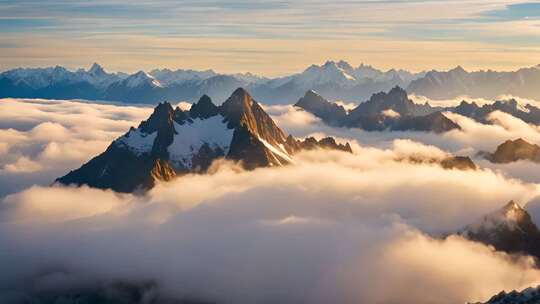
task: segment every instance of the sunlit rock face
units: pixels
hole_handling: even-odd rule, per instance
[[[540,232],[527,211],[514,201],[511,201],[500,209],[484,216],[476,222],[467,226],[458,233],[469,239],[494,246],[496,249],[510,253],[517,253],[528,254],[540,259]]]
[[[204,173],[215,159],[224,158],[240,162],[247,170],[259,167],[279,166],[294,163],[292,155],[300,150],[317,148],[342,150],[348,152],[352,152],[350,145],[337,144],[333,138],[326,138],[319,141],[312,138],[301,141],[286,135],[256,101],[243,89],[239,88],[219,107],[212,103],[211,99],[205,95],[187,111],[179,108],[174,109],[169,103],[165,102],[158,105],[150,117],[136,128],[132,128],[124,135],[114,141],[107,150],[79,168],[56,180],[63,184],[87,185],[99,188],[108,188],[121,192],[151,189],[157,181],[169,181],[178,175],[189,173]]]
[[[540,146],[528,142],[520,138],[515,140],[508,140],[497,147],[496,151],[493,153],[483,153],[484,157],[490,161],[494,163],[509,163],[521,160],[526,160],[536,162],[540,162]]]

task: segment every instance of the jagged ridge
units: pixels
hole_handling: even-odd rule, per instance
[[[132,128],[124,135],[113,142],[106,151],[91,160],[80,168],[56,180],[64,184],[88,185],[99,188],[108,188],[122,192],[131,192],[139,189],[144,190],[153,187],[158,180],[169,181],[179,174],[205,172],[216,158],[226,158],[240,162],[247,169],[262,167],[286,165],[293,162],[292,155],[303,149],[325,148],[352,152],[350,145],[337,144],[333,138],[326,138],[318,141],[311,137],[302,141],[286,135],[256,101],[244,89],[239,88],[220,106],[214,105],[208,96],[204,95],[187,111],[175,109],[167,102],[160,103],[146,121],[141,122],[137,128]]]
[[[440,109],[433,108],[427,104],[421,105],[416,104],[408,98],[407,93],[401,87],[395,87],[387,93],[382,92],[375,94],[367,101],[359,105],[347,113],[344,108],[323,98],[312,91],[308,91],[295,105],[317,116],[330,125],[344,127],[361,128],[368,131],[381,131],[385,130],[400,131],[422,131],[440,133],[460,128],[461,127],[442,114]]]

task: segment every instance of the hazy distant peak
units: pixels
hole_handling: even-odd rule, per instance
[[[93,63],[91,67],[88,70],[88,72],[92,74],[97,75],[105,74],[105,72],[101,65],[100,65],[97,63]]]
[[[160,87],[162,86],[159,81],[149,74],[141,70],[125,79],[125,82],[126,86],[131,88],[140,86],[146,84],[156,87]]]

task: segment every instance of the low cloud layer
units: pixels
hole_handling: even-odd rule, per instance
[[[113,139],[126,132],[130,126],[135,126],[152,112],[152,108],[121,106],[91,103],[41,100],[30,100],[4,99],[0,102],[0,186],[0,197],[13,192],[35,184],[47,185],[53,182],[55,178],[79,166],[93,156],[103,152]]]
[[[505,178],[490,171],[470,172],[444,170],[434,165],[414,165],[395,162],[390,152],[368,149],[361,156],[335,152],[311,152],[300,155],[295,166],[243,172],[225,162],[212,176],[193,175],[160,185],[143,198],[87,188],[51,187],[35,187],[4,198],[0,226],[0,240],[9,250],[0,253],[3,274],[0,283],[1,296],[13,298],[25,292],[46,293],[111,281],[152,281],[158,284],[160,293],[173,298],[196,298],[213,301],[236,302],[326,303],[330,302],[351,303],[365,302],[448,303],[482,300],[503,289],[521,288],[540,281],[540,272],[533,268],[532,260],[524,257],[515,259],[484,246],[455,237],[444,240],[435,238],[442,231],[452,231],[512,198],[525,202],[538,194],[537,186]]]
[[[328,128],[311,115],[285,107],[269,107],[278,124],[294,135],[334,135],[353,142],[354,154],[328,151],[310,151],[297,155],[295,165],[279,168],[265,168],[247,172],[228,162],[216,163],[211,175],[190,175],[159,185],[142,197],[88,188],[29,186],[40,179],[52,181],[57,168],[77,166],[105,147],[111,140],[148,115],[151,109],[104,105],[35,101],[10,101],[9,107],[19,115],[6,116],[17,129],[0,131],[5,146],[0,148],[1,178],[21,177],[25,190],[2,190],[10,194],[0,199],[0,243],[5,250],[0,251],[0,303],[31,296],[96,288],[115,282],[156,282],[155,292],[170,298],[193,298],[218,302],[343,303],[458,303],[485,300],[501,290],[519,289],[540,283],[540,274],[529,257],[507,255],[486,246],[456,237],[442,238],[444,234],[458,229],[513,199],[524,205],[529,203],[535,220],[540,220],[540,188],[535,179],[520,179],[504,168],[483,168],[475,171],[445,170],[436,164],[416,164],[404,161],[410,157],[443,159],[451,152],[483,149],[510,135],[535,137],[535,128],[515,121],[501,113],[494,113],[495,125],[481,125],[460,116],[451,117],[463,121],[463,132],[439,136],[425,133],[390,133]],[[56,153],[45,151],[54,143],[60,146]],[[73,115],[81,115],[78,120],[71,120]],[[28,178],[29,173],[40,177]]]

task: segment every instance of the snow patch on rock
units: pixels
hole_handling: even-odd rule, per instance
[[[215,149],[220,148],[227,154],[231,143],[234,131],[233,129],[229,129],[224,121],[224,116],[217,115],[206,119],[195,119],[191,122],[187,121],[182,125],[175,122],[174,127],[177,134],[174,135],[173,143],[168,148],[169,155],[171,161],[176,164],[180,164],[188,169],[192,168],[192,158],[200,149],[204,144],[208,144],[209,148]]]
[[[154,141],[157,135],[157,132],[149,133],[151,134],[145,133],[138,129],[131,129],[127,134],[121,137],[114,142],[118,145],[124,147],[138,155],[151,152]]]

